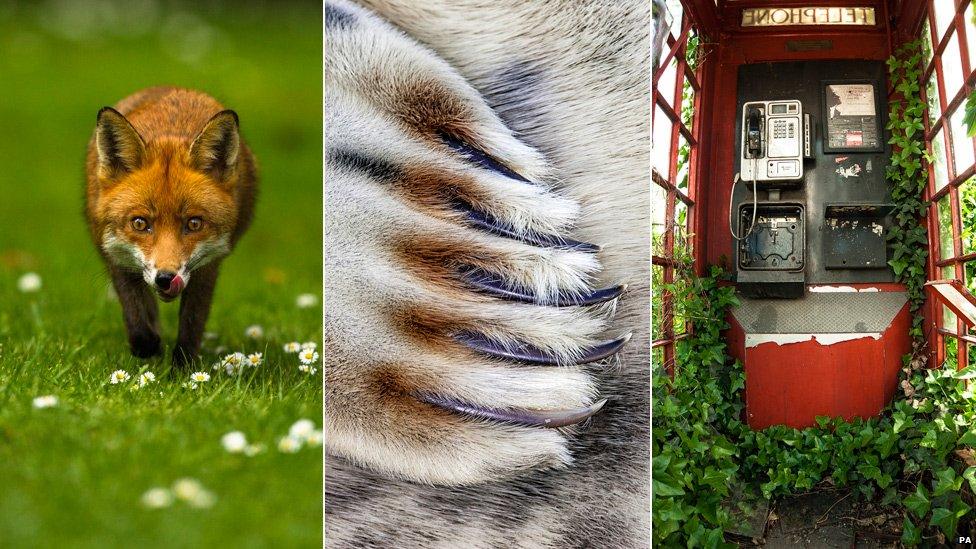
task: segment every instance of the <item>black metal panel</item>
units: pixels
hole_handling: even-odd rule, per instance
[[[782,190],[780,201],[805,204],[806,227],[805,280],[807,284],[844,283],[881,283],[894,281],[893,271],[885,264],[878,267],[854,265],[859,268],[838,268],[833,259],[829,261],[824,251],[838,250],[837,234],[830,234],[825,220],[828,204],[843,203],[869,205],[887,205],[892,201],[884,175],[891,148],[886,143],[884,152],[826,154],[824,150],[822,96],[824,82],[849,81],[869,81],[875,84],[880,128],[885,128],[887,121],[887,83],[884,63],[874,61],[800,61],[793,62],[744,65],[739,68],[736,131],[736,147],[728,153],[735,155],[735,172],[739,172],[739,153],[741,146],[741,114],[743,104],[749,101],[799,99],[811,120],[813,159],[804,162],[804,182],[799,188]],[[745,183],[736,186],[733,198],[733,211],[737,212],[744,203],[751,212],[752,194]],[[861,235],[873,254],[877,256],[877,240]],[[886,130],[882,141],[888,143]]]
[[[823,252],[826,269],[875,269],[881,267],[887,268],[888,252],[887,237],[892,221],[889,216],[893,210],[893,205],[837,204],[827,204],[824,222]]]

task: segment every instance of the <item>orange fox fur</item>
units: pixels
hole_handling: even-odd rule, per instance
[[[100,109],[95,131],[88,145],[87,164],[86,215],[92,238],[104,260],[123,308],[123,316],[132,353],[141,358],[162,353],[156,296],[167,302],[181,296],[179,330],[172,360],[179,366],[196,358],[210,306],[220,262],[232,249],[250,223],[256,196],[256,172],[252,154],[239,136],[238,116],[204,93],[186,89],[159,87],[142,90],[120,101],[115,107]]]

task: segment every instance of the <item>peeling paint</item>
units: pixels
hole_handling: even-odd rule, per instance
[[[809,286],[808,288],[810,292],[821,293],[834,293],[832,292],[841,293],[872,292],[880,292],[881,290],[875,287],[861,288],[855,288],[851,286],[841,285],[842,286],[823,285],[818,286]]]
[[[878,332],[861,332],[851,333],[846,333],[789,334],[781,333],[751,334],[745,334],[745,344],[746,348],[751,348],[768,343],[774,343],[777,345],[785,345],[805,342],[814,340],[821,345],[827,346],[842,342],[866,338],[871,338],[877,340],[881,338],[882,334]]]

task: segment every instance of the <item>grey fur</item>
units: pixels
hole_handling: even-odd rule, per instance
[[[498,469],[496,475],[463,486],[428,485],[379,474],[332,455],[326,457],[324,542],[331,547],[649,547],[649,224],[650,5],[641,1],[507,0],[367,0],[361,3],[442,58],[465,79],[455,86],[471,85],[485,105],[523,142],[541,153],[548,165],[540,172],[557,192],[580,203],[583,209],[570,236],[605,246],[599,257],[603,270],[593,274],[599,287],[625,281],[631,288],[618,302],[613,326],[634,331],[633,339],[612,364],[581,368],[609,404],[587,424],[553,441],[565,445],[572,462],[531,459],[528,468]],[[364,190],[365,181],[349,192],[375,193],[349,197],[340,185],[330,188],[328,180],[352,181],[348,165],[361,176],[389,174],[399,162],[377,157],[378,151],[345,151],[345,169],[337,162],[326,171],[326,286],[341,273],[366,288],[386,277],[397,280],[396,265],[375,262],[378,277],[355,270],[366,266],[346,251],[375,236],[359,234],[345,226],[363,205],[359,202],[369,196],[388,211],[391,220],[411,219],[388,193]],[[329,2],[325,13],[343,13],[342,24],[326,30],[326,146],[368,144],[370,138],[350,136],[343,126],[362,123],[330,112],[330,100],[343,90],[330,89],[329,72],[347,68],[330,64],[330,33],[362,32],[381,37],[384,31],[369,13],[344,2]],[[326,339],[348,339],[353,323],[367,333],[383,321],[382,314],[367,311],[359,321],[331,317],[327,302]],[[523,158],[502,137],[499,157]],[[399,345],[383,337],[373,345]],[[334,288],[336,294],[348,290],[348,285]],[[337,395],[327,386],[327,399]],[[492,436],[490,428],[476,436]],[[379,125],[399,124],[382,119]],[[390,150],[404,146],[389,142]]]

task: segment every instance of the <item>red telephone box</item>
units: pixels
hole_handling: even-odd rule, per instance
[[[681,34],[665,37],[661,62],[655,65],[654,84],[659,85],[668,65],[686,53],[681,40],[696,32],[704,53],[692,75],[696,88],[693,127],[674,130],[673,149],[679,138],[692,144],[689,171],[691,180],[684,193],[669,189],[665,212],[669,222],[675,222],[675,204],[686,206],[696,268],[718,263],[731,271],[741,304],[731,312],[726,335],[732,354],[745,365],[747,422],[756,429],[778,424],[800,427],[813,425],[817,416],[868,417],[878,414],[894,396],[903,355],[909,352],[911,319],[905,291],[888,265],[892,201],[885,174],[891,151],[886,130],[889,100],[893,98],[885,61],[900,44],[923,36],[931,45],[922,79],[929,103],[925,138],[934,157],[927,195],[934,202],[925,221],[930,237],[929,279],[952,278],[965,282],[967,262],[976,258],[964,234],[965,201],[959,199],[974,171],[974,143],[956,122],[975,76],[969,50],[976,47],[976,28],[969,0],[896,0],[828,1],[684,0],[668,2]],[[965,365],[970,344],[963,321],[944,315],[941,304],[931,299],[924,310],[934,366],[941,364],[945,342],[954,344],[960,365]],[[673,102],[669,90],[655,90],[656,118],[681,100],[679,84]],[[670,184],[677,170],[672,162],[670,173],[655,176],[657,186]],[[664,146],[656,128],[654,148]]]

